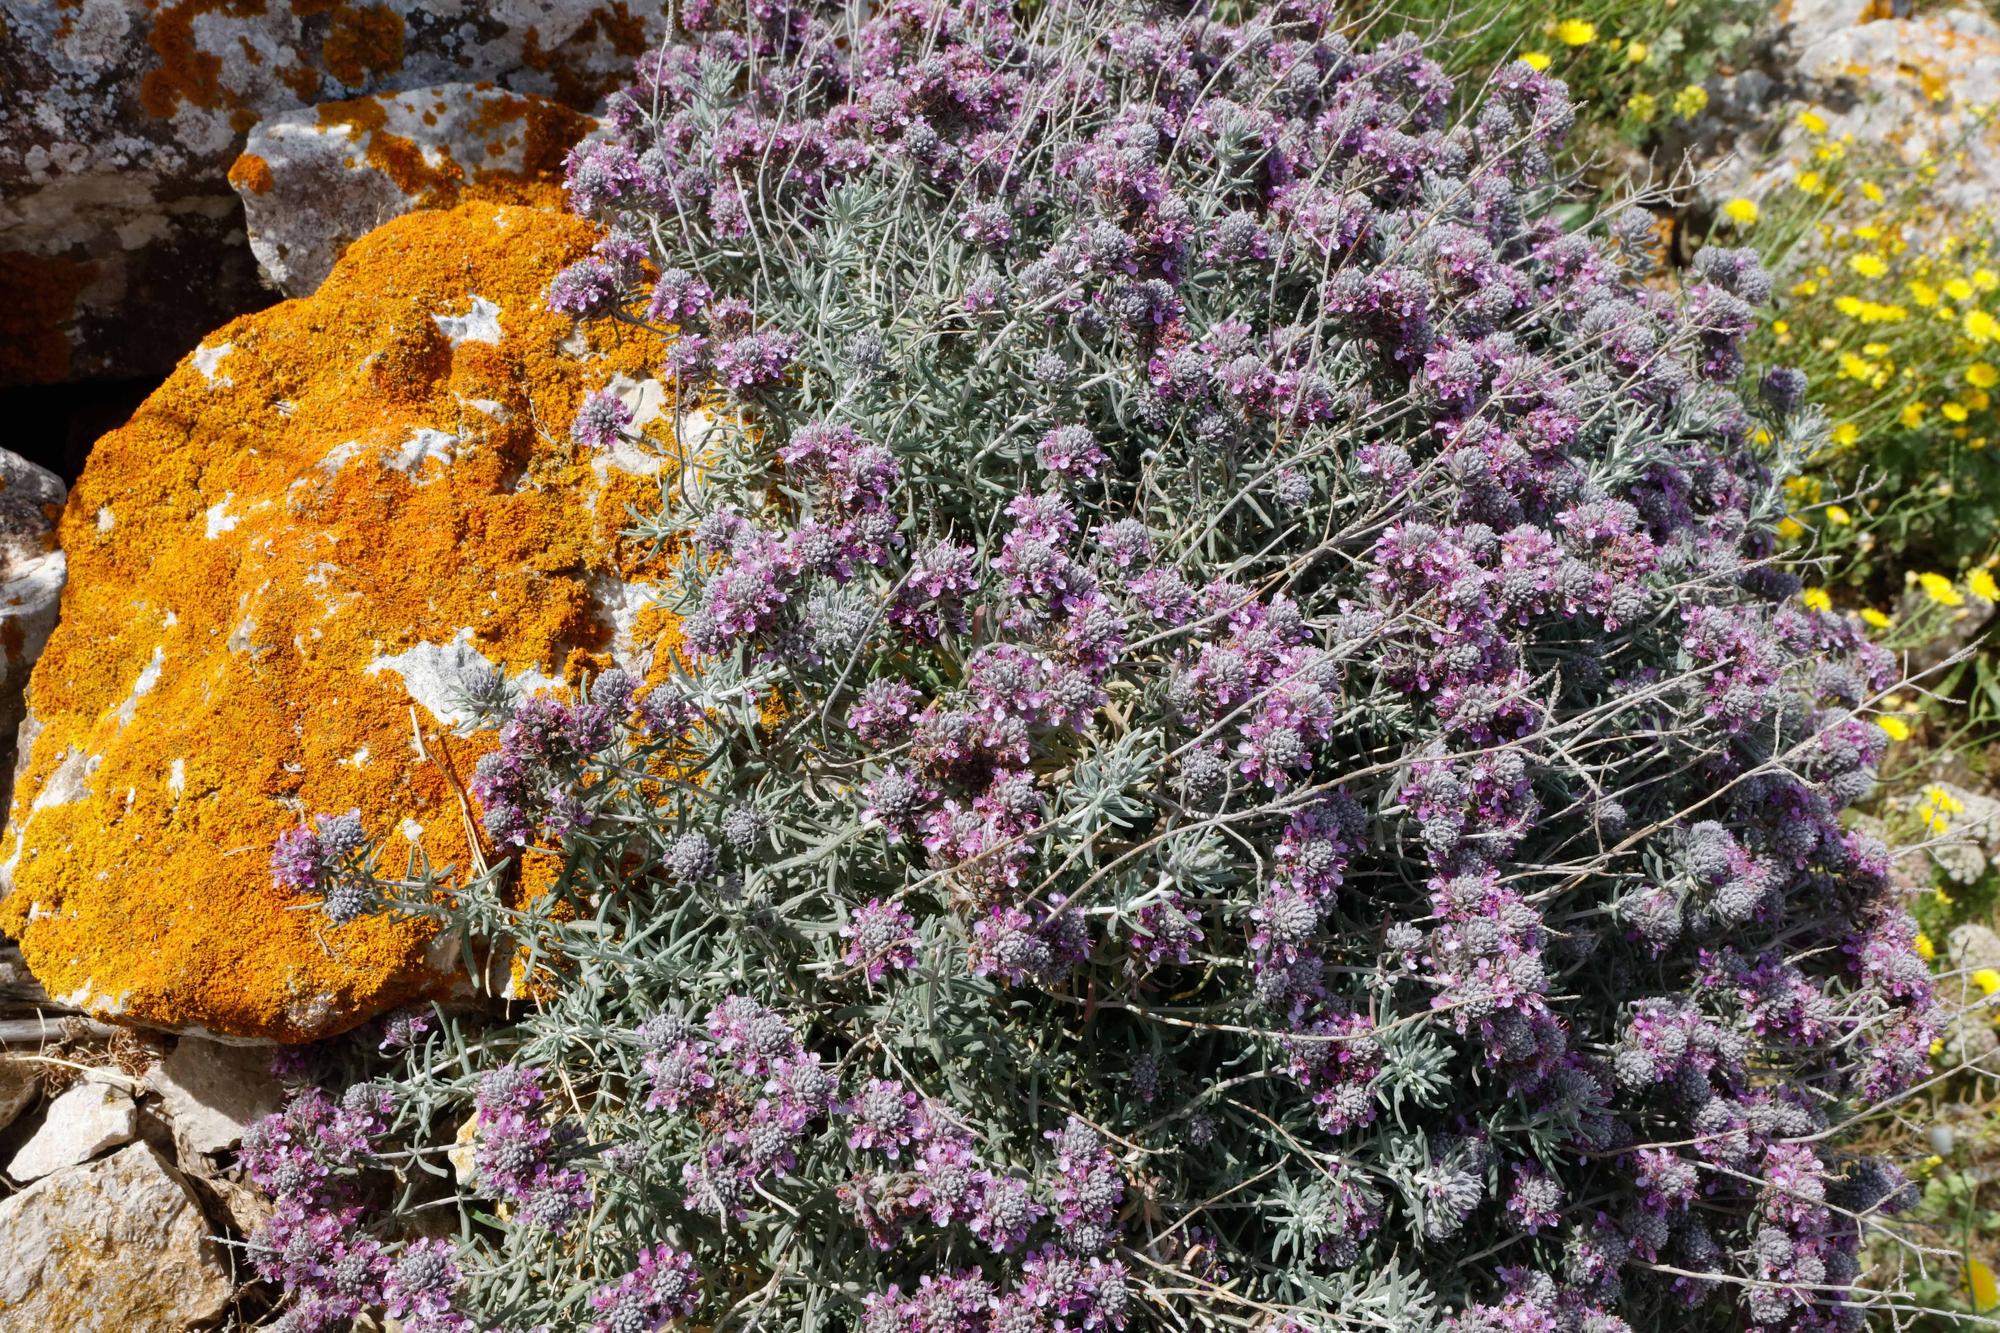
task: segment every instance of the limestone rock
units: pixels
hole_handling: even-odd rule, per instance
[[[60,622],[30,681],[33,733],[0,856],[0,923],[53,997],[102,1017],[237,1038],[303,1040],[339,1032],[392,1007],[451,989],[460,952],[419,919],[381,914],[333,927],[314,903],[273,886],[269,853],[278,834],[310,814],[359,811],[387,874],[402,875],[413,850],[439,873],[474,863],[465,779],[492,737],[456,735],[463,682],[494,665],[533,688],[571,681],[618,661],[643,675],[673,621],[650,606],[646,588],[669,572],[665,560],[624,536],[630,507],[657,509],[671,421],[658,412],[661,340],[630,328],[581,331],[543,308],[549,278],[593,243],[594,229],[576,218],[519,207],[475,203],[400,217],[351,246],[316,295],[239,319],[208,337],[124,427],[98,442],[61,522],[71,572]],[[632,396],[660,444],[598,455],[568,440],[580,396],[607,384]]]
[[[269,1054],[265,1048],[225,1044],[194,1037],[183,1037],[165,1059],[148,1073],[147,1088],[161,1098],[163,1110],[178,1142],[196,1153],[216,1154],[237,1146],[250,1123],[283,1107],[284,1095],[269,1072]]]
[[[0,1130],[6,1129],[33,1103],[39,1091],[39,1072],[35,1064],[17,1056],[0,1054]]]
[[[1887,147],[1913,166],[1927,157],[1954,162],[1926,186],[1941,211],[1971,211],[2000,204],[2000,123],[1987,113],[2000,99],[2000,20],[1970,3],[1942,9],[1928,7],[1909,17],[1882,17],[1884,7],[1865,0],[1789,0],[1777,14],[1784,26],[1779,55],[1785,76],[1756,97],[1736,96],[1745,125],[1765,123],[1781,127],[1774,142],[1756,142],[1718,173],[1705,190],[1714,198],[1763,193],[1790,181],[1796,163],[1809,161],[1815,137],[1799,123],[1799,113],[1810,110],[1826,122],[1825,138]]]
[[[0,384],[164,372],[201,334],[229,317],[264,304],[238,204],[224,177],[253,123],[314,103],[451,82],[488,80],[580,108],[592,106],[668,31],[664,0],[71,0],[0,0],[0,199]]]
[[[42,1124],[12,1158],[6,1171],[17,1182],[31,1181],[88,1161],[111,1148],[131,1142],[138,1134],[137,1106],[125,1090],[107,1081],[86,1078],[57,1097],[48,1107]]]
[[[187,1185],[148,1144],[135,1144],[100,1162],[59,1171],[0,1204],[0,1323],[23,1330],[61,1330],[65,1333],[183,1333],[220,1316],[234,1287],[207,1223]]]
[[[419,207],[448,207],[469,198],[553,206],[559,203],[563,159],[568,149],[595,127],[596,121],[542,98],[511,93],[490,85],[453,83],[392,94],[383,94],[277,114],[256,124],[228,177],[242,199],[250,246],[268,282],[291,296],[315,291],[343,249],[382,222]]]
[[[56,543],[56,527],[68,490],[57,475],[0,448],[0,803],[5,801],[11,788],[15,738],[25,716],[25,691],[30,672],[55,625],[67,561]]]

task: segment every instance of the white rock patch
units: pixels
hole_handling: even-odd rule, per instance
[[[459,730],[470,727],[475,717],[465,706],[467,684],[499,668],[471,645],[473,630],[464,627],[446,644],[419,643],[395,655],[377,656],[365,669],[372,676],[388,670],[402,677],[407,694],[441,723]],[[511,675],[510,682],[523,694],[560,687],[562,682],[535,669]]]
[[[198,346],[191,357],[193,366],[211,386],[233,386],[233,380],[227,376],[218,378],[217,372],[222,360],[234,351],[233,343],[223,342],[212,347],[206,345]]]
[[[228,505],[234,497],[233,492],[226,492],[223,499],[205,510],[205,536],[207,540],[215,540],[225,533],[234,530],[240,522],[240,516],[228,514]]]
[[[385,466],[415,477],[421,472],[426,461],[435,460],[448,467],[454,462],[460,437],[455,434],[430,428],[418,427],[407,442],[384,455],[383,462]]]
[[[135,715],[139,700],[156,687],[163,671],[164,659],[163,647],[156,645],[148,662],[142,670],[126,700],[119,707],[116,716],[120,728],[129,725]]]
[[[475,294],[469,296],[471,309],[464,315],[434,314],[433,319],[455,349],[467,341],[497,345],[504,335],[499,321],[500,307],[495,303]]]
[[[62,1094],[49,1106],[43,1123],[8,1163],[7,1174],[18,1182],[27,1182],[88,1161],[110,1148],[131,1142],[137,1135],[137,1107],[128,1092],[107,1082],[87,1078]]]

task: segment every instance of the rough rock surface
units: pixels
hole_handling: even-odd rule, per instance
[[[6,1129],[33,1103],[39,1091],[39,1071],[33,1063],[14,1055],[0,1054],[0,1130]]]
[[[180,1333],[206,1324],[223,1313],[232,1291],[231,1277],[191,1190],[150,1145],[140,1143],[96,1163],[60,1171],[0,1203],[0,1328],[71,1333]]]
[[[160,1097],[163,1112],[184,1152],[215,1154],[235,1147],[251,1123],[282,1108],[284,1095],[269,1073],[270,1056],[265,1048],[225,1044],[196,1037],[182,1037],[172,1052],[148,1073],[146,1088]]]
[[[448,736],[467,673],[496,663],[532,686],[548,685],[618,661],[644,668],[672,621],[645,607],[643,549],[621,536],[631,506],[657,505],[663,455],[628,446],[608,459],[567,441],[579,396],[605,383],[657,403],[644,378],[662,356],[661,340],[629,329],[583,334],[542,307],[546,282],[595,239],[581,220],[519,207],[469,204],[401,217],[353,245],[316,295],[236,320],[204,341],[125,427],[99,442],[66,510],[60,534],[71,564],[61,621],[31,680],[29,742],[0,863],[0,931],[17,935],[27,962],[56,1000],[133,1022],[245,1038],[303,1040],[346,1029],[397,1004],[447,988],[458,951],[415,920],[376,915],[339,927],[272,884],[269,855],[278,833],[310,814],[358,809],[388,874],[402,875],[413,850],[438,870],[470,863],[468,806],[457,786],[490,739]],[[416,754],[412,724],[422,726],[430,759]]]
[[[14,739],[25,714],[25,689],[31,671],[55,625],[66,569],[66,558],[56,544],[56,530],[68,489],[57,475],[0,448],[0,803],[6,800],[11,787],[14,758]]]
[[[131,1142],[138,1134],[137,1108],[131,1096],[122,1088],[99,1078],[86,1078],[57,1097],[48,1107],[42,1124],[8,1163],[7,1174],[18,1182],[31,1181],[88,1161],[111,1148]]]
[[[2000,205],[2000,121],[1988,113],[2000,100],[2000,19],[1971,4],[1924,9],[1908,17],[1889,17],[1890,7],[1871,0],[1787,0],[1775,15],[1783,25],[1776,81],[1753,69],[1717,91],[1720,105],[1733,106],[1746,127],[1776,126],[1776,139],[1753,136],[1705,188],[1716,199],[1739,193],[1759,194],[1791,180],[1791,163],[1810,160],[1814,138],[1799,122],[1799,112],[1812,111],[1827,123],[1824,138],[1888,147],[1912,165],[1926,160],[1943,164],[1930,187],[1939,208],[1963,211]]]
[[[490,85],[453,84],[337,102],[271,116],[255,125],[228,176],[243,202],[250,246],[268,282],[291,297],[311,294],[344,248],[382,222],[420,207],[446,207],[471,199],[553,206],[559,203],[562,162],[568,149],[597,126],[593,119],[541,98],[514,94]]]
[[[580,108],[591,106],[665,30],[666,0],[0,0],[0,238],[0,384],[162,372],[207,329],[263,302],[236,199],[224,178],[252,124],[279,112],[367,94],[484,78]]]

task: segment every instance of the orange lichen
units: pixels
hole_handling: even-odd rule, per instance
[[[381,97],[370,96],[319,105],[315,110],[322,127],[346,126],[355,142],[365,144],[365,161],[388,177],[403,193],[417,198],[424,205],[441,205],[448,202],[465,176],[462,168],[447,156],[441,156],[436,167],[427,162],[420,146],[408,137],[394,134],[387,129],[389,109]]]
[[[489,96],[470,125],[469,140],[489,158],[503,155],[517,140],[521,146],[519,171],[457,162],[435,145],[426,146],[389,129],[389,94],[322,104],[315,109],[320,125],[345,127],[353,141],[363,146],[364,159],[422,207],[443,208],[472,199],[546,207],[559,205],[562,164],[568,149],[592,129],[592,118],[537,97],[503,94]]]
[[[155,19],[148,41],[162,62],[143,76],[139,98],[144,109],[157,119],[171,116],[183,100],[202,106],[214,106],[219,98],[220,57],[200,50],[195,40],[193,20],[199,9],[199,0],[186,0],[163,9]]]
[[[255,154],[246,152],[238,156],[227,173],[227,179],[233,187],[259,194],[266,194],[273,188],[274,182],[270,166],[264,158]]]
[[[68,378],[72,348],[64,329],[75,318],[77,297],[94,271],[91,264],[17,251],[0,251],[0,383],[50,383]]]
[[[149,115],[162,119],[172,116],[183,101],[202,109],[224,106],[226,97],[220,78],[222,63],[220,55],[200,48],[193,23],[200,14],[220,13],[233,17],[247,17],[264,13],[263,0],[176,0],[159,8],[148,34],[148,42],[160,59],[160,64],[141,78],[140,103]]]
[[[384,74],[400,68],[405,56],[405,27],[403,18],[383,3],[358,7],[342,4],[333,9],[328,33],[320,48],[327,71],[340,81],[351,86],[362,85],[370,74]]]
[[[497,156],[502,149],[502,140],[517,128],[522,141],[520,179],[527,180],[560,180],[566,153],[591,130],[593,122],[588,117],[545,99],[523,96],[494,97],[483,104],[471,127],[475,135],[488,140],[488,154]],[[475,180],[482,184],[493,184],[503,173],[475,171]]]
[[[619,537],[628,504],[657,497],[657,480],[612,471],[560,440],[582,394],[618,374],[643,378],[662,353],[658,339],[626,329],[595,334],[586,358],[559,351],[572,326],[541,308],[547,280],[593,241],[585,222],[536,210],[472,204],[398,218],[353,245],[315,295],[236,320],[213,335],[121,429],[99,441],[61,522],[71,572],[61,622],[31,678],[31,709],[41,725],[20,784],[6,852],[13,874],[0,919],[47,988],[147,1023],[290,1041],[327,1034],[452,983],[428,960],[424,926],[378,916],[337,928],[272,885],[268,857],[275,837],[305,814],[358,808],[395,874],[415,845],[434,867],[470,864],[459,790],[439,762],[418,758],[405,680],[382,659],[462,634],[493,663],[555,675],[611,646],[592,591],[607,576],[661,579],[666,571]],[[433,316],[464,313],[473,294],[500,306],[501,341],[451,344]],[[452,458],[394,466],[419,428],[453,435]],[[451,739],[448,762],[463,774],[486,742]],[[414,711],[435,755],[442,725],[420,706]]]

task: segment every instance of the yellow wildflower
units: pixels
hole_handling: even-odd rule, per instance
[[[1734,224],[1745,227],[1755,224],[1759,219],[1760,213],[1759,206],[1750,199],[1739,197],[1730,200],[1723,205],[1722,212]]]
[[[1981,292],[1990,293],[2000,287],[2000,274],[1996,274],[1993,270],[1983,267],[1976,270],[1972,276],[1972,281],[1975,287]]]
[[[1887,272],[1886,262],[1878,255],[1864,252],[1851,255],[1847,264],[1856,273],[1867,278],[1879,278]]]
[[[1890,627],[1894,621],[1887,614],[1875,608],[1864,608],[1860,613],[1861,617],[1865,623],[1876,629],[1885,629]]]
[[[1874,363],[1851,351],[1844,351],[1840,354],[1841,376],[1865,382],[1872,377],[1877,367]]]
[[[1828,521],[1836,526],[1849,526],[1852,522],[1852,516],[1846,508],[1837,504],[1827,506],[1825,513]]]
[[[1625,106],[1627,113],[1640,122],[1650,122],[1657,113],[1658,105],[1657,97],[1652,94],[1642,92],[1631,95]]]
[[[1968,420],[1970,413],[1964,405],[1954,400],[1949,400],[1940,405],[1939,411],[1946,419],[1956,424],[1963,423]]]
[[[1830,595],[1824,588],[1807,588],[1801,594],[1801,599],[1804,605],[1809,609],[1817,611],[1830,611],[1832,606]]]
[[[1900,742],[1908,740],[1911,732],[1907,723],[1898,717],[1885,715],[1876,719],[1877,726],[1894,741]]]
[[[1914,945],[1916,954],[1927,962],[1935,959],[1935,947],[1928,935],[1920,932],[1915,938]]]
[[[1964,278],[1953,278],[1945,284],[1945,292],[1954,301],[1965,302],[1972,300],[1975,294],[1975,290],[1969,281]]]
[[[1579,47],[1588,45],[1596,40],[1598,34],[1596,25],[1590,21],[1578,19],[1567,19],[1555,25],[1553,35],[1564,44],[1571,47]]]
[[[1706,89],[1699,85],[1689,84],[1676,94],[1672,103],[1672,109],[1675,115],[1682,119],[1692,119],[1702,113],[1709,104],[1710,96]]]
[[[1548,69],[1553,59],[1546,53],[1538,51],[1529,51],[1521,54],[1520,59],[1534,70],[1541,71]]]
[[[1925,799],[1945,814],[1956,814],[1963,813],[1965,808],[1964,804],[1942,786],[1934,783],[1926,786],[1922,793]]]
[[[1627,62],[1634,65],[1642,64],[1648,58],[1649,48],[1644,42],[1633,41],[1627,49],[1625,57]]]
[[[1907,312],[1902,306],[1866,300],[1850,295],[1843,295],[1835,299],[1834,306],[1841,314],[1864,324],[1883,324],[1900,322],[1907,317]]]
[[[2000,384],[2000,369],[1985,361],[1979,361],[1969,366],[1964,373],[1965,381],[1978,389],[1990,389]]]
[[[1779,521],[1776,530],[1780,538],[1788,542],[1795,541],[1804,535],[1805,529],[1797,520],[1788,515]]]
[[[1828,122],[1816,112],[1811,110],[1802,110],[1797,119],[1799,125],[1811,134],[1816,135],[1824,134],[1828,128]]]
[[[1886,196],[1879,186],[1872,182],[1863,180],[1859,187],[1864,196],[1872,203],[1880,204],[1884,202]]]
[[[1990,968],[1982,968],[1973,973],[1972,979],[1985,995],[1991,996],[2000,989],[2000,972]]]
[[[2000,322],[1985,310],[1973,310],[1964,315],[1963,326],[1965,334],[1977,344],[1983,345],[2000,338]]]
[[[1920,400],[1913,400],[1904,404],[1899,415],[1900,422],[1906,429],[1915,429],[1921,426],[1929,407]]]
[[[1851,446],[1859,440],[1859,426],[1853,422],[1842,422],[1836,426],[1831,433],[1831,442],[1839,446]]]
[[[1987,568],[1977,567],[1968,572],[1965,580],[1967,588],[1981,599],[1990,603],[2000,604],[2000,583]]]
[[[1964,1274],[1965,1287],[1971,1297],[1971,1303],[1975,1314],[1988,1314],[2000,1303],[2000,1280],[1984,1261],[1969,1255],[1965,1257]]]
[[[1927,308],[1935,306],[1939,298],[1937,289],[1929,283],[1921,280],[1913,280],[1908,285],[1912,300],[1920,307]]]
[[[1797,189],[1809,195],[1815,195],[1822,192],[1825,185],[1823,175],[1817,171],[1810,170],[1801,172],[1795,177],[1794,184]]]
[[[1918,574],[1917,581],[1931,601],[1944,607],[1955,607],[1963,605],[1963,598],[1956,590],[1951,580],[1941,574],[1933,572]]]

